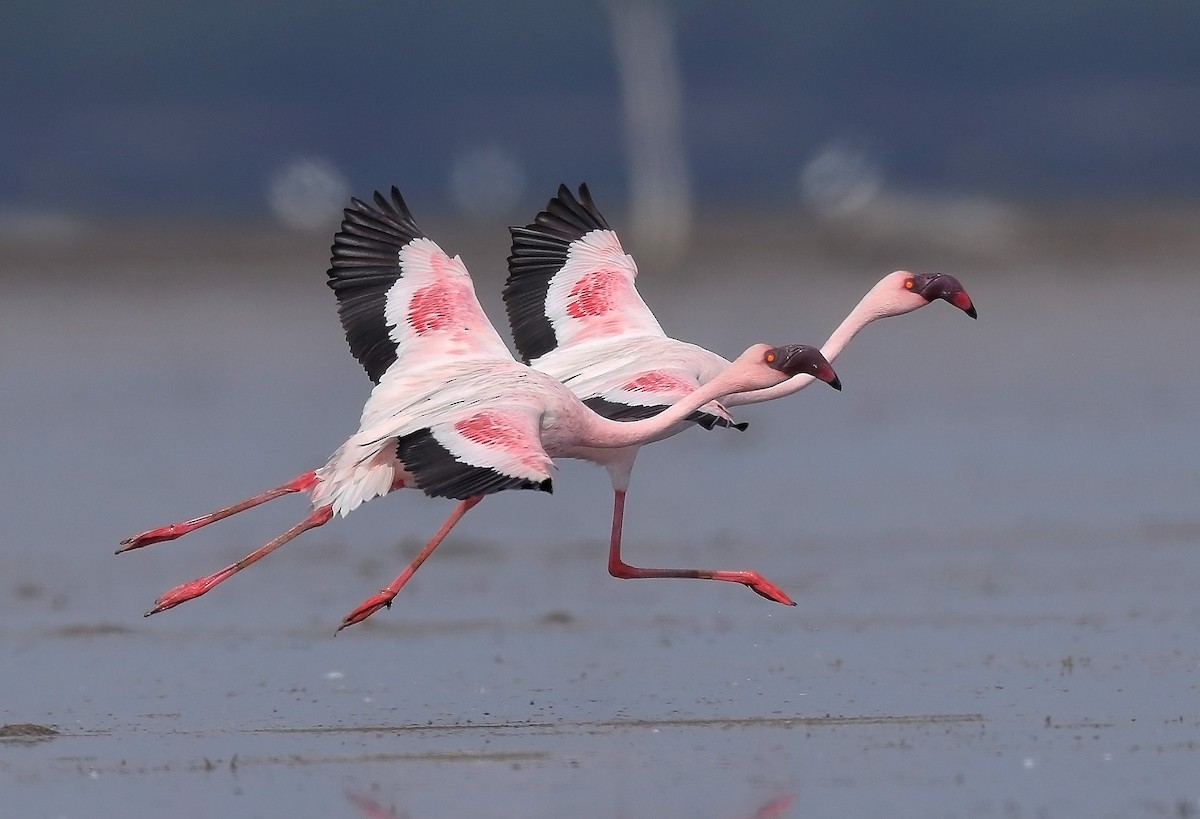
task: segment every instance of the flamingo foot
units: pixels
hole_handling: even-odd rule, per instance
[[[757,572],[748,570],[676,569],[642,568],[628,565],[615,556],[610,556],[609,571],[612,576],[622,579],[657,578],[699,579],[738,583],[746,586],[764,598],[784,605],[795,606],[796,604],[784,591]]]
[[[390,609],[397,592],[384,589],[364,601],[344,618],[337,631],[361,622],[377,612],[381,609],[386,608]]]
[[[797,605],[783,590],[757,572],[748,570],[725,571],[721,570],[705,572],[701,570],[700,578],[740,583],[746,586],[759,595],[769,600],[790,606]]]
[[[752,591],[769,600],[790,606],[797,605],[783,590],[762,576],[752,572],[751,577],[743,581]]]
[[[146,612],[144,616],[148,617],[179,605],[206,593],[215,586],[229,577],[233,573],[228,568],[214,574],[183,583],[171,589],[158,597],[153,608]]]
[[[171,541],[192,531],[195,527],[189,522],[168,525],[149,530],[122,540],[119,547],[114,553],[117,554],[157,543]]]

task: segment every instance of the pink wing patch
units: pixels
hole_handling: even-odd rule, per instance
[[[465,438],[490,450],[499,450],[532,470],[536,471],[544,469],[545,457],[540,440],[531,440],[529,432],[526,427],[501,413],[490,411],[483,411],[458,421],[454,425],[454,429]]]
[[[588,272],[576,283],[570,292],[566,311],[569,316],[576,319],[603,315],[613,309],[616,292],[624,283],[625,279],[618,271],[608,268]]]
[[[639,295],[634,282],[637,270],[632,258],[625,254],[614,232],[606,229],[592,231],[570,243],[566,262],[551,280],[546,295],[545,314],[551,320],[559,348],[597,339],[632,334],[663,335],[662,329]]]
[[[397,359],[405,362],[398,371],[410,361],[432,361],[465,354],[491,356],[511,361],[511,355],[480,307],[468,272],[459,257],[449,257],[431,240],[420,238],[414,240],[399,251],[399,261],[403,274],[388,292],[385,319],[392,329],[388,331],[397,347]]]
[[[665,372],[651,371],[640,375],[634,379],[622,385],[620,389],[633,392],[671,393],[686,394],[694,390],[698,385],[694,380],[690,382],[683,378]]]
[[[466,438],[475,442],[512,451],[519,451],[525,436],[511,426],[503,416],[488,412],[482,412],[455,423],[455,429]]]
[[[598,396],[606,399],[633,406],[651,406],[672,404],[691,393],[700,386],[700,382],[694,375],[666,370],[643,371],[612,389],[602,391]],[[703,406],[700,411],[728,421],[732,421],[727,411],[719,402],[713,401]]]
[[[442,278],[427,286],[416,291],[410,300],[407,317],[409,323],[419,336],[428,332],[448,329],[455,322],[458,315],[464,308],[473,304],[473,298],[469,290],[460,283],[450,279]]]

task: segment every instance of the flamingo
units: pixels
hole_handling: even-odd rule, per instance
[[[776,385],[802,372],[837,384],[836,373],[813,347],[753,345],[714,379],[656,417],[636,423],[619,423],[593,412],[556,379],[516,361],[480,307],[468,271],[459,256],[451,258],[416,225],[399,191],[393,186],[390,200],[376,191],[373,206],[354,198],[334,239],[328,283],[337,296],[341,320],[351,351],[374,383],[357,430],[336,450],[325,465],[245,500],[203,516],[143,532],[123,541],[117,554],[172,539],[289,493],[308,492],[312,511],[298,523],[258,549],[213,574],[180,584],[159,597],[147,617],[202,595],[307,530],[346,515],[366,501],[404,487],[416,487],[428,495],[459,500],[447,520],[397,578],[346,615],[338,630],[361,621],[387,606],[463,515],[490,493],[518,489],[552,491],[552,458],[582,446],[597,449],[628,447],[652,439],[720,395]],[[674,570],[658,575],[740,582],[761,593],[769,593],[773,586],[754,571]]]
[[[637,268],[583,184],[577,197],[564,185],[528,226],[510,228],[512,243],[508,276],[503,295],[515,344],[523,362],[565,383],[589,407],[612,420],[629,421],[653,417],[674,401],[715,377],[730,362],[705,348],[667,336],[635,287]],[[857,333],[876,319],[905,314],[941,298],[976,319],[978,313],[962,285],[952,275],[913,272],[891,272],[871,288],[820,349],[831,363]],[[659,570],[630,566],[621,556],[624,508],[633,466],[641,445],[601,452],[585,447],[572,449],[567,455],[601,463],[609,473],[614,499],[609,551],[609,573],[618,579],[652,575]],[[734,423],[726,407],[762,402],[797,392],[814,382],[808,375],[800,375],[769,388],[735,393],[707,404],[653,440],[678,433],[694,423],[710,429],[717,426],[745,429],[745,423]],[[785,593],[763,595],[783,604],[795,605]]]

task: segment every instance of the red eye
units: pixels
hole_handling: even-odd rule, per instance
[[[913,289],[914,285],[914,280],[911,278],[905,280],[904,284],[905,288],[909,290]]]

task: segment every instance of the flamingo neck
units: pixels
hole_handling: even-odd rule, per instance
[[[821,351],[827,361],[832,362],[845,348],[852,339],[865,327],[872,322],[882,317],[880,312],[872,305],[871,294],[867,294],[843,320],[821,347]]]
[[[821,353],[831,364],[848,344],[864,327],[882,316],[872,304],[872,294],[868,293],[843,320],[821,347]],[[796,393],[810,385],[816,380],[814,376],[805,374],[795,376],[773,387],[746,392],[731,394],[722,399],[721,403],[728,407],[764,402]]]
[[[743,390],[746,386],[740,380],[735,367],[731,366],[714,378],[662,412],[650,418],[629,422],[613,421],[588,410],[584,426],[584,439],[577,442],[582,446],[606,449],[638,446],[665,436],[672,428],[686,420],[691,414],[704,405],[725,395]],[[619,488],[616,479],[613,487]]]

